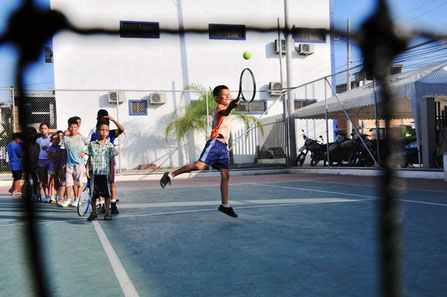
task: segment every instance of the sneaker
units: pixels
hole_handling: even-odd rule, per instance
[[[112,205],[111,209],[111,213],[115,215],[115,214],[119,214],[119,211],[117,207],[115,206],[117,205]]]
[[[222,205],[220,205],[218,209],[220,211],[228,215],[229,216],[234,217],[238,217],[238,216],[234,211],[232,207],[225,207]]]
[[[13,191],[12,196],[15,197],[21,197],[22,195],[22,193],[20,192]]]
[[[66,200],[60,205],[63,207],[67,207],[71,205],[72,201],[70,200]]]
[[[88,221],[92,221],[97,219],[97,214],[93,213],[91,213],[87,219]]]
[[[78,200],[72,200],[71,204],[69,205],[73,207],[77,207]]]
[[[107,214],[104,215],[104,220],[109,221],[107,220],[112,220],[112,215],[111,215],[107,213]]]
[[[169,176],[169,172],[165,172],[160,180],[160,184],[162,188],[165,188],[168,183],[169,183],[170,186],[171,182],[171,178]]]
[[[105,207],[103,204],[100,209],[100,213],[105,213]]]
[[[49,196],[48,198],[47,196],[43,198],[42,201],[44,203],[48,203],[50,201]]]
[[[51,197],[49,203],[56,203],[57,201],[55,197]]]

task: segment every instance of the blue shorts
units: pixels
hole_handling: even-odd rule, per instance
[[[210,139],[206,144],[200,156],[199,161],[203,162],[208,165],[216,169],[229,169],[229,153],[227,148],[225,144],[215,139]]]

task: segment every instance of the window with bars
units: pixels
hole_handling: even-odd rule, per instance
[[[160,31],[158,22],[148,22],[126,21],[120,21],[120,37],[131,38],[160,38]]]
[[[294,27],[292,30],[292,35],[295,42],[325,42],[326,40],[326,33],[325,29],[318,29],[302,28]]]
[[[318,101],[315,99],[295,99],[294,102],[294,110],[296,110],[304,107],[314,103]]]
[[[267,107],[267,101],[265,100],[258,100],[250,103],[244,102],[240,102],[240,104],[237,108],[237,110],[248,113],[257,114],[263,113],[266,111]]]
[[[147,115],[147,100],[129,100],[129,115],[135,116],[146,115]]]
[[[209,38],[212,39],[217,39],[240,40],[245,40],[246,38],[246,30],[245,25],[235,25],[215,24],[209,24]]]
[[[50,129],[57,129],[56,104],[56,100],[54,96],[43,96],[37,94],[23,97],[16,96],[15,105],[18,106],[20,101],[22,103],[20,108],[22,108],[24,113],[28,114],[28,123],[38,129],[40,123],[44,122],[49,124]],[[15,122],[14,125],[15,126],[21,125],[23,119],[18,118],[19,122]]]

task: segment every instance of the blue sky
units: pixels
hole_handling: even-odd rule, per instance
[[[447,0],[389,0],[392,11],[393,17],[399,26],[403,28],[424,28],[429,30],[441,32],[442,30],[447,31],[447,18],[445,17],[447,13]],[[372,13],[375,6],[375,0],[334,0],[334,6],[335,26],[342,29],[346,29],[346,19],[350,17],[351,23],[351,30],[355,30],[359,28],[364,20]],[[39,62],[34,65],[26,72],[25,84],[29,87],[40,89],[54,87],[53,69],[52,64],[48,64],[44,62],[44,55],[42,49],[42,56]],[[14,67],[16,60],[14,47],[7,45],[0,45],[0,87],[7,87],[14,84]],[[0,0],[0,34],[6,29],[8,15],[19,6],[20,0]],[[335,43],[335,53],[336,67],[337,71],[341,70],[346,67],[346,41],[340,40]],[[361,61],[361,56],[359,51],[353,44],[351,56],[354,64]],[[36,0],[33,2],[42,7],[49,7],[50,0]]]

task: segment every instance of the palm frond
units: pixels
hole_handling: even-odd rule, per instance
[[[188,91],[196,94],[200,97],[191,104],[184,106],[180,106],[175,109],[172,114],[172,120],[165,129],[165,137],[167,142],[171,133],[174,133],[177,141],[179,141],[187,137],[189,132],[202,132],[206,136],[207,120],[213,120],[212,119],[212,114],[217,105],[214,99],[211,88],[207,88],[200,84],[196,83],[192,83],[191,85],[187,86],[182,94],[183,97]],[[237,110],[233,110],[232,113],[238,119],[242,120],[247,130],[255,123],[263,134],[263,128],[261,123],[254,117],[243,113]],[[208,113],[207,110],[207,104],[208,106]],[[207,119],[207,114],[209,118]]]

